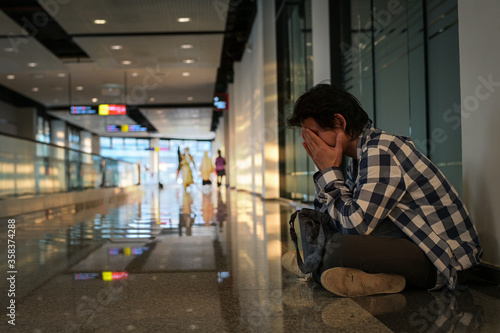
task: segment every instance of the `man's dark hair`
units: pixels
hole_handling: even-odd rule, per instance
[[[335,126],[334,114],[340,114],[346,119],[346,132],[353,140],[357,138],[367,124],[371,124],[371,120],[361,106],[359,101],[352,95],[346,91],[329,84],[322,83],[314,86],[298,98],[295,104],[293,113],[287,120],[289,126],[294,127],[301,127],[304,120],[308,118],[313,118],[322,129],[332,130]]]

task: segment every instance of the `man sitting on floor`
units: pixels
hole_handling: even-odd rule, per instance
[[[479,264],[481,249],[475,227],[469,216],[468,212],[455,189],[433,163],[415,147],[414,143],[407,137],[390,134],[371,127],[371,121],[355,97],[343,90],[328,84],[319,84],[302,95],[296,102],[293,113],[288,120],[289,125],[302,128],[303,146],[319,170],[314,176],[316,190],[315,209],[329,214],[338,232],[326,246],[326,253],[320,266],[313,276],[326,289],[335,294],[348,297],[400,292],[407,286],[424,289],[438,289],[446,285],[451,289],[464,282],[472,266]],[[344,155],[350,158],[345,179],[340,167]],[[297,267],[286,267],[293,272]]]

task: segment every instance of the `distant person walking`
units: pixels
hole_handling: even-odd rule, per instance
[[[225,175],[225,167],[226,163],[225,159],[221,156],[221,151],[220,148],[217,152],[218,156],[215,161],[217,177],[217,186],[220,187],[222,183],[222,180]]]
[[[185,151],[183,155],[181,155],[181,164],[180,162],[183,181],[184,189],[185,189],[190,185],[194,183],[193,181],[193,177],[191,167],[191,162],[194,166],[194,160],[192,156],[189,152],[189,148],[185,148]]]
[[[200,169],[201,173],[202,181],[202,185],[211,185],[212,183],[210,179],[212,172],[214,172],[214,168],[212,162],[212,160],[208,156],[208,152],[205,151],[204,156],[202,160]]]

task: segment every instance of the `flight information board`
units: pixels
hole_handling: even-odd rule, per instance
[[[126,109],[126,105],[120,104],[100,104],[99,107],[99,115],[105,116],[116,115],[125,115],[127,114]]]
[[[93,106],[71,106],[70,109],[70,114],[75,115],[82,115],[97,114],[97,109]]]

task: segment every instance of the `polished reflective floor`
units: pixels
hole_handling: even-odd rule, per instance
[[[6,278],[0,279],[2,318],[0,332],[325,332],[500,332],[500,287],[476,281],[471,282],[465,290],[434,292],[407,290],[401,294],[347,299],[334,296],[314,282],[303,282],[281,268],[280,256],[293,247],[288,234],[288,218],[296,208],[283,201],[264,201],[257,196],[225,188],[191,185],[186,192],[181,186],[173,185],[161,189],[145,187],[141,196],[111,206],[81,207],[69,206],[15,217],[15,238],[8,238],[7,218],[2,222],[0,267]],[[15,274],[8,264],[8,239],[15,240]]]

